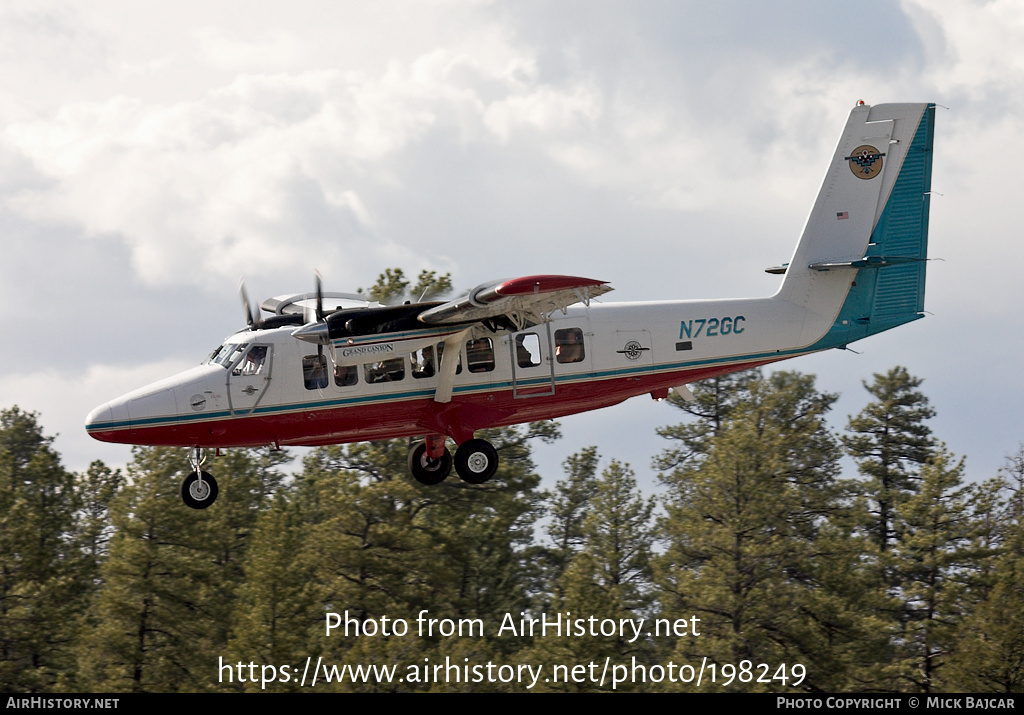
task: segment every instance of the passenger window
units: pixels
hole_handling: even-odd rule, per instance
[[[326,388],[328,384],[328,380],[327,361],[325,355],[309,355],[302,358],[304,384],[307,390],[322,389]]]
[[[404,379],[405,369],[405,365],[404,358],[400,357],[389,360],[365,364],[364,367],[364,375],[366,382],[370,384],[388,382],[400,381]]]
[[[357,384],[358,380],[358,370],[357,366],[351,365],[347,366],[343,365],[336,365],[334,371],[334,377],[336,386],[343,387]]]
[[[442,342],[437,344],[438,365],[440,365],[443,356],[445,344],[446,343]],[[462,370],[462,365],[461,354],[457,354],[457,358],[458,360],[456,370],[456,375],[461,374]]]
[[[535,333],[517,335],[515,342],[516,355],[517,365],[522,368],[534,367],[541,364],[540,343],[539,336]]]
[[[482,338],[467,342],[466,349],[468,369],[470,373],[476,373],[493,371],[495,367],[493,344],[490,338]]]
[[[428,346],[424,348],[416,351],[411,354],[411,373],[414,378],[426,378],[431,377],[435,374],[434,351],[433,346]]]
[[[582,329],[577,328],[568,328],[555,331],[556,358],[559,363],[571,363],[584,361],[585,356],[583,333]]]

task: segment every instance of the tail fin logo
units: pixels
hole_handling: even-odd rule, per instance
[[[875,147],[868,145],[862,145],[853,151],[852,155],[844,158],[850,162],[848,163],[853,174],[859,178],[867,180],[873,178],[878,175],[881,171],[883,164],[882,158],[886,155],[878,151]]]

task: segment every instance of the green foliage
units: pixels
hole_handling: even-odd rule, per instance
[[[673,391],[666,400],[697,420],[658,429],[658,435],[673,441],[673,445],[662,452],[654,461],[655,469],[668,472],[694,459],[700,460],[707,452],[709,440],[717,434],[736,406],[741,404],[752,382],[761,379],[761,372],[758,368],[720,376],[699,382],[692,389],[693,401],[688,401]]]
[[[78,618],[84,608],[88,585],[83,557],[75,547],[74,532],[75,498],[73,476],[63,469],[49,437],[44,436],[36,415],[14,407],[0,412],[0,688],[5,692],[41,692],[53,689],[60,675],[73,673],[72,647]]]
[[[936,445],[925,422],[933,413],[917,379],[898,367],[866,384],[873,397],[842,440],[861,468],[857,482],[840,476],[840,440],[824,423],[836,396],[816,390],[813,377],[791,372],[738,374],[694,386],[696,401],[679,405],[694,419],[660,431],[674,444],[659,457],[663,492],[657,504],[641,492],[629,467],[613,459],[602,470],[597,449],[589,446],[565,460],[563,479],[541,493],[530,443],[558,438],[557,424],[545,422],[481,433],[498,448],[501,466],[491,482],[472,486],[453,477],[431,488],[407,476],[407,439],[312,450],[294,479],[284,478],[281,453],[235,450],[213,462],[222,497],[206,511],[187,510],[177,494],[188,464],[184,449],[137,449],[125,474],[94,461],[82,475],[67,474],[34,415],[14,408],[0,412],[0,682],[4,691],[297,691],[298,682],[251,682],[248,663],[296,666],[305,660],[398,667],[405,682],[318,681],[317,691],[520,691],[521,684],[438,682],[407,670],[446,663],[544,666],[544,676],[534,689],[574,692],[602,689],[596,683],[546,680],[555,667],[598,663],[652,665],[740,664],[805,665],[808,676],[799,688],[807,691],[1022,692],[1024,681],[1024,448],[995,480],[965,486],[963,464]],[[645,637],[495,635],[498,623],[543,615],[590,619],[694,619],[698,634]],[[346,615],[360,628],[400,617],[415,625],[417,616],[485,626],[485,634],[381,636],[323,632],[327,611]],[[696,683],[620,683],[617,690],[691,690]],[[792,683],[736,680],[727,690],[792,690]],[[409,289],[403,274],[392,270],[378,283]],[[420,284],[443,282],[426,274]],[[541,522],[547,539],[534,538]]]
[[[984,524],[993,526],[985,532],[997,531],[997,537],[986,542],[997,542],[998,548],[986,549],[984,553],[996,553],[990,567],[983,571],[983,581],[973,583],[973,594],[977,602],[971,605],[957,634],[957,646],[950,658],[943,678],[952,691],[973,692],[1024,693],[1024,447],[1010,458],[997,483],[985,483],[977,491],[987,498],[997,493],[1006,494],[1006,499],[998,501],[998,512]],[[991,516],[991,511],[986,509],[985,516]]]
[[[837,478],[840,453],[837,440],[827,429],[823,419],[836,397],[816,391],[812,377],[792,373],[776,373],[768,378],[747,381],[743,395],[706,443],[705,452],[664,477],[669,489],[661,528],[668,546],[656,564],[657,582],[662,591],[661,616],[671,619],[699,616],[702,626],[701,638],[680,637],[671,654],[676,662],[691,663],[705,658],[720,665],[748,660],[758,663],[814,663],[814,684],[824,688],[833,686],[848,647],[862,631],[834,592],[820,587],[846,568],[844,543],[829,519],[841,517],[843,489]],[[782,688],[781,684],[735,683],[731,689]]]
[[[124,478],[120,470],[112,470],[100,461],[93,461],[86,472],[78,476],[75,483],[75,491],[77,511],[76,518],[78,526],[78,545],[88,559],[88,568],[93,578],[98,578],[100,565],[108,553],[108,544],[114,530],[110,515],[110,507],[114,498],[124,484]]]
[[[285,458],[281,454],[261,455],[245,450],[237,450],[218,463],[222,498],[207,510],[195,511],[182,507],[178,495],[181,481],[189,470],[186,449],[136,448],[128,470],[129,482],[112,501],[111,514],[116,533],[110,542],[110,553],[101,570],[103,586],[95,598],[92,616],[97,627],[83,638],[79,654],[80,675],[86,687],[109,692],[153,692],[202,691],[214,688],[212,653],[221,653],[226,645],[235,592],[244,577],[243,566],[246,549],[260,509],[281,481],[275,467]]]
[[[376,282],[368,291],[369,298],[383,303],[394,303],[406,300],[413,302],[422,302],[445,296],[453,289],[450,273],[439,275],[434,271],[422,270],[418,276],[416,284],[410,288],[410,283],[401,268],[387,268],[378,278]],[[364,289],[360,288],[357,292],[362,293]]]
[[[567,458],[563,464],[566,476],[547,497],[550,520],[547,531],[552,544],[541,551],[547,565],[545,585],[535,612],[543,612],[549,617],[611,619],[618,624],[621,619],[640,619],[650,615],[652,534],[654,499],[642,496],[630,467],[614,460],[598,475],[599,456],[595,447],[589,447]],[[520,655],[520,661],[541,664],[549,675],[558,666],[603,662],[607,657],[616,663],[628,662],[634,656],[645,662],[650,653],[650,642],[644,638],[631,642],[627,639],[592,634],[588,632],[582,635],[549,635],[537,638]],[[602,689],[593,682],[546,682],[538,685],[539,691],[576,692],[594,691]],[[620,685],[617,690],[631,690],[631,685]]]
[[[565,477],[557,483],[553,493],[546,496],[549,521],[546,530],[552,546],[542,549],[542,556],[546,564],[546,590],[556,584],[575,554],[579,552],[585,543],[584,524],[593,499],[597,492],[597,473],[599,458],[596,447],[590,446],[563,461]]]
[[[909,375],[904,367],[895,367],[885,374],[875,374],[873,382],[863,384],[875,399],[858,415],[849,419],[848,431],[852,433],[844,438],[844,444],[865,477],[864,491],[872,496],[868,529],[872,532],[881,551],[888,549],[899,535],[894,532],[893,513],[902,501],[917,491],[918,469],[933,455],[935,442],[925,421],[935,415],[926,396],[918,390],[922,381]]]
[[[965,587],[962,578],[972,558],[969,547],[971,523],[969,489],[962,484],[963,460],[956,462],[944,451],[939,451],[922,468],[917,492],[899,504],[894,515],[901,537],[883,557],[899,584],[892,593],[902,603],[893,639],[900,645],[896,656],[902,666],[900,676],[910,690],[933,692],[939,683],[944,662],[956,645],[964,609]]]
[[[308,566],[318,605],[311,610],[309,620],[322,629],[324,611],[346,614],[362,623],[387,617],[414,620],[422,610],[435,619],[477,619],[496,627],[505,612],[518,612],[526,607],[533,566],[526,553],[533,540],[533,524],[539,513],[538,480],[530,454],[530,439],[555,439],[558,427],[551,422],[489,430],[482,435],[495,445],[501,462],[497,473],[487,484],[469,485],[453,477],[431,488],[417,483],[407,473],[408,440],[395,440],[320,448],[307,457],[296,487],[296,501],[307,531],[301,561]],[[440,636],[383,639],[338,635],[326,640],[310,631],[309,639],[315,652],[334,662],[370,662],[402,666],[450,656],[453,647],[497,658],[522,645],[517,639],[458,643]],[[343,690],[453,689],[425,684],[334,684],[330,686]]]
[[[651,526],[655,503],[653,498],[644,498],[640,492],[633,472],[628,466],[614,460],[602,472],[583,525],[584,552],[589,555],[599,585],[615,594],[616,600],[625,608],[642,614],[650,603],[652,541]]]
[[[297,502],[279,493],[268,507],[260,511],[244,560],[244,579],[238,584],[237,599],[232,608],[232,633],[224,660],[230,664],[253,662],[271,664],[291,663],[300,654],[314,652],[309,649],[323,630],[322,594],[314,580],[315,566],[306,547],[309,531]],[[300,684],[293,681],[266,684],[248,679],[239,683],[237,669],[225,688],[272,692],[297,692]]]

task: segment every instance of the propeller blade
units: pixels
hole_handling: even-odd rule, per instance
[[[323,308],[322,276],[319,271],[315,271],[316,301],[316,317],[317,321],[323,321],[325,316]]]
[[[246,318],[246,322],[251,330],[258,330],[260,326],[260,320],[259,309],[253,310],[253,306],[250,302],[248,297],[243,278],[239,283],[239,290]]]

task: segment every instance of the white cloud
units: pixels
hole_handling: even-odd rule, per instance
[[[302,41],[292,34],[281,30],[274,30],[263,33],[256,37],[239,38],[231,35],[221,27],[207,26],[194,29],[192,33],[198,43],[202,59],[211,66],[221,69],[236,71],[250,71],[261,68],[278,68],[298,63],[304,54]]]
[[[974,100],[989,98],[993,95],[1004,94],[1003,100],[1021,102],[1020,90],[1024,75],[1024,8],[1018,0],[965,1],[961,0],[904,0],[904,5],[918,20],[918,27],[928,42],[930,61],[926,72],[938,86]]]

